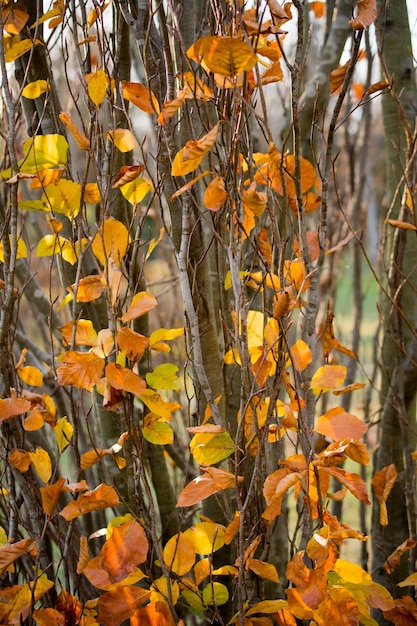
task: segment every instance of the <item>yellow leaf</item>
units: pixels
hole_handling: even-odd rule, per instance
[[[99,69],[99,70],[93,73],[89,74],[85,76],[87,82],[88,94],[93,103],[98,107],[102,104],[105,98],[107,93],[107,89],[110,84],[110,81],[106,73],[103,69]]]
[[[163,551],[163,559],[166,566],[179,576],[183,576],[189,572],[194,565],[196,557],[193,544],[189,538],[183,533],[177,533],[166,544]]]
[[[212,582],[205,586],[203,590],[202,598],[205,605],[213,605],[220,606],[227,603],[229,597],[229,593],[227,587],[222,583],[216,582]]]
[[[98,204],[101,198],[100,193],[99,187],[98,187],[97,183],[87,183],[84,188],[83,200],[85,203]]]
[[[38,368],[31,366],[26,366],[18,368],[17,372],[20,379],[25,383],[32,386],[42,386],[43,382],[43,377],[42,373]]]
[[[310,349],[308,345],[304,341],[300,339],[292,346],[290,350],[295,369],[299,371],[303,371],[312,361],[312,354]]]
[[[171,340],[184,335],[185,330],[183,326],[182,328],[170,329],[160,328],[152,332],[149,340],[149,344],[151,349],[163,351],[170,351],[170,347],[166,344],[160,342]],[[159,346],[164,346],[164,349],[161,350]]]
[[[156,445],[168,445],[173,443],[174,439],[174,434],[170,425],[165,422],[161,421],[161,418],[151,413],[144,417],[143,435],[146,440]]]
[[[121,222],[109,217],[97,231],[92,242],[92,250],[94,254],[103,266],[106,266],[106,260],[111,258],[118,268],[125,255],[130,243],[130,238],[129,233],[125,225]]]
[[[136,145],[136,141],[131,131],[127,129],[115,129],[117,130],[107,132],[106,137],[122,152],[128,152],[134,149]]]
[[[27,248],[26,244],[24,240],[20,238],[17,239],[16,259],[27,258]],[[4,252],[3,243],[4,242],[0,241],[0,262],[4,263]],[[11,246],[12,243],[12,238],[10,234],[9,235],[9,240]]]
[[[211,521],[204,521],[194,525],[190,528],[186,530],[184,534],[190,539],[194,547],[195,553],[202,555],[208,555],[220,549],[224,544],[225,528],[223,525],[217,524]]]
[[[22,95],[26,98],[30,99],[34,99],[38,97],[50,89],[50,85],[48,84],[46,80],[39,80],[32,82],[25,86],[25,87],[22,91]]]
[[[57,213],[65,215],[70,219],[74,219],[80,211],[82,196],[82,186],[78,183],[74,181],[65,179],[61,179],[55,184],[49,185],[45,190],[41,200],[42,200],[49,209]]]
[[[57,443],[60,452],[64,452],[63,451],[69,444],[73,434],[73,427],[66,417],[58,419],[54,430]]]
[[[28,453],[38,475],[43,482],[47,483],[51,477],[52,473],[52,465],[50,457],[48,453],[42,447],[37,447],[35,452],[30,452]]]
[[[140,178],[136,178],[132,181],[120,186],[120,189],[123,195],[130,204],[135,205],[139,204],[148,193],[153,190],[153,186],[150,180],[138,177]]]
[[[276,568],[273,564],[267,563],[257,559],[248,559],[246,566],[250,570],[263,579],[270,580],[278,584],[280,583],[279,577]]]
[[[105,2],[102,6],[98,5],[95,6],[89,13],[87,20],[87,25],[89,29],[94,25],[98,18],[102,15],[105,10],[110,4],[110,2]]]
[[[258,61],[258,57],[253,51],[250,45],[243,40],[230,37],[206,36],[198,40],[187,52],[187,56],[200,63],[211,72],[232,78],[244,71],[248,71],[252,69]]]
[[[333,365],[324,365],[317,370],[312,379],[311,384],[311,389],[316,396],[319,393],[337,389],[341,387],[346,377],[347,369],[345,366]]]
[[[5,59],[6,63],[13,62],[31,50],[33,46],[41,45],[41,41],[37,39],[35,40],[27,39],[19,40],[18,37],[12,37],[9,44],[5,37]]]
[[[36,254],[38,257],[51,256],[55,254],[60,254],[64,260],[73,265],[77,262],[78,258],[74,248],[70,241],[60,236],[50,234],[42,238],[39,242],[36,249]]]
[[[180,379],[176,375],[179,369],[176,365],[169,363],[165,363],[156,367],[153,371],[146,374],[146,381],[149,387],[157,389],[179,390],[181,383]]]
[[[220,433],[212,433],[208,432],[198,433],[193,437],[190,443],[190,450],[194,458],[199,464],[206,465],[210,465],[215,464],[225,459],[235,452],[235,445],[233,440],[228,432],[225,431]]]
[[[195,170],[201,163],[204,157],[215,143],[219,127],[219,122],[204,136],[199,140],[195,141],[191,140],[187,142],[185,146],[177,153],[174,159],[172,167],[172,176],[184,176]]]

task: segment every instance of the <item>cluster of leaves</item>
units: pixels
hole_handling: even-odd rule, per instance
[[[23,302],[26,286],[15,294],[15,263],[50,258],[50,271],[60,290],[57,299],[50,294],[50,309],[69,319],[56,329],[60,336],[59,356],[38,366],[25,364],[27,358],[39,363],[38,346],[2,346],[13,358],[12,388],[5,387],[0,405],[4,462],[7,466],[2,511],[13,510],[0,530],[0,575],[7,584],[0,597],[0,622],[15,624],[31,618],[38,624],[142,624],[175,625],[187,611],[198,619],[222,622],[222,611],[237,595],[237,610],[227,622],[257,626],[295,624],[297,619],[324,625],[336,619],[342,624],[376,624],[370,613],[377,608],[396,624],[403,623],[417,611],[411,597],[396,599],[359,566],[338,557],[341,544],[352,538],[362,542],[368,538],[330,514],[329,505],[349,494],[365,505],[371,504],[364,478],[343,468],[347,460],[367,467],[370,458],[363,440],[369,425],[329,399],[361,389],[362,382],[343,387],[348,369],[334,358],[335,350],[352,360],[358,357],[335,338],[330,313],[314,338],[322,353],[304,339],[290,340],[292,318],[305,311],[325,258],[348,244],[349,237],[330,248],[314,226],[321,219],[322,181],[313,162],[278,145],[270,138],[265,152],[255,152],[229,138],[240,135],[243,102],[250,112],[252,99],[264,86],[283,81],[286,64],[283,25],[292,19],[292,6],[268,0],[270,19],[265,21],[254,8],[245,10],[229,32],[201,37],[185,52],[192,70],[176,75],[177,91],[164,100],[147,85],[113,77],[103,58],[96,71],[84,72],[82,87],[90,122],[75,123],[73,113],[59,112],[60,132],[35,135],[22,142],[19,160],[11,154],[1,173],[20,231],[9,220],[0,251],[4,297]],[[140,323],[158,306],[157,297],[141,287],[145,270],[135,268],[139,245],[147,248],[141,257],[144,265],[164,236],[141,242],[143,223],[151,207],[191,198],[203,184],[201,217],[209,224],[228,261],[222,279],[227,347],[222,356],[225,369],[238,370],[243,391],[239,412],[228,422],[222,396],[201,403],[197,423],[186,427],[191,438],[187,451],[194,478],[172,457],[169,477],[174,483],[181,468],[181,484],[176,493],[177,530],[167,537],[158,499],[157,478],[148,467],[147,450],[177,444],[184,412],[175,392],[186,394],[177,363],[163,362],[152,368],[152,359],[170,352],[169,342],[193,331],[182,326],[139,332]],[[104,133],[101,126],[105,110],[126,109],[129,102],[152,118],[158,133],[166,133],[194,107],[200,111],[210,106],[202,135],[170,153],[170,171],[156,171],[142,148],[143,163],[122,165],[103,182],[100,143],[104,144],[114,160],[139,148],[130,117]],[[68,8],[59,0],[31,26],[24,2],[6,4],[2,10],[5,69],[45,43],[30,33],[44,25],[65,32]],[[302,547],[294,545],[284,572],[286,580],[285,599],[277,599],[280,574],[270,555],[270,543],[291,494],[300,519],[307,516],[309,535]],[[396,479],[396,468],[390,465],[373,477],[373,487],[380,506],[380,524],[387,525],[386,502]],[[84,25],[87,36],[78,46],[91,46],[106,36],[104,14],[110,3],[93,7]],[[46,99],[54,88],[50,81],[41,79],[22,85],[16,101]],[[110,443],[98,443],[89,413],[101,420],[117,417],[119,431]],[[351,25],[354,30],[364,29],[375,20],[375,2],[363,0]],[[97,179],[92,183],[84,170],[79,181],[71,173],[71,163],[85,155]],[[46,215],[49,232],[36,239],[38,229],[24,225],[29,210],[39,219]],[[33,526],[20,511],[14,482],[26,489]],[[214,495],[224,516],[202,515],[198,507]],[[414,545],[409,541],[386,560],[389,572]],[[108,206],[126,200],[129,220],[116,219]],[[258,592],[264,580],[275,585],[271,600]],[[167,199],[163,188],[169,175],[175,189]],[[299,236],[285,232],[287,217],[290,226],[299,225]],[[118,480],[122,475],[132,482],[126,493]],[[345,81],[346,67],[340,69],[336,90]],[[76,543],[72,564],[66,561],[75,537]],[[316,451],[312,438],[318,436],[325,443]],[[92,226],[94,205],[100,208],[96,226]],[[198,371],[197,350],[191,344],[191,353]],[[196,374],[197,395],[205,386]],[[292,236],[292,249],[286,250],[286,239]],[[106,324],[97,323],[104,308]],[[55,569],[54,550],[62,560]],[[401,585],[416,584],[415,575]],[[54,356],[57,349],[56,336],[51,342]],[[46,535],[53,546],[48,554]],[[320,400],[324,410],[316,417]],[[333,478],[341,485],[335,493]],[[19,327],[19,310],[13,321]],[[88,435],[87,446],[79,433]]]

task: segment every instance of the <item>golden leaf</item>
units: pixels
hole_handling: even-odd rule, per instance
[[[151,294],[147,292],[140,292],[133,297],[132,302],[128,310],[120,319],[124,323],[137,318],[145,314],[157,306],[157,301],[155,297]]]
[[[121,129],[120,128],[107,132],[106,137],[122,152],[128,152],[134,149],[136,145],[136,141],[133,134],[130,130],[126,129]]]
[[[105,374],[110,385],[116,389],[132,393],[137,396],[140,396],[146,388],[146,383],[141,377],[129,369],[125,368],[113,363],[109,363],[106,367]]]
[[[113,260],[117,267],[119,267],[125,255],[130,243],[130,237],[126,226],[121,222],[111,217],[106,219],[97,231],[92,242],[92,250],[94,254],[103,266],[106,266],[106,260],[110,258]]]
[[[186,144],[175,156],[172,166],[172,176],[184,176],[195,170],[201,163],[204,157],[215,143],[219,127],[219,122],[205,135],[201,139],[196,141],[190,140]]]

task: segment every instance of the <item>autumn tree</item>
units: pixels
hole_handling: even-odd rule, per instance
[[[383,81],[372,82],[373,46],[369,36],[377,16],[376,2],[362,0],[353,12],[346,2],[214,2],[115,0],[111,3],[58,0],[49,6],[21,1],[1,4],[2,146],[0,369],[1,474],[0,533],[1,618],[5,623],[156,624],[330,624],[376,624],[371,609],[397,624],[415,621],[416,606],[410,595],[395,594],[348,556],[346,544],[367,542],[366,528],[348,514],[371,505],[364,470],[371,458],[364,439],[372,422],[350,411],[350,397],[360,394],[368,381],[356,380],[360,359],[361,275],[366,249],[360,210],[367,200],[362,177],[371,134],[371,102],[389,91],[400,113],[403,105],[388,69]],[[337,338],[337,277],[343,254],[355,259],[356,326],[352,344]],[[399,468],[395,457],[374,476],[375,525],[385,527],[387,500]],[[385,258],[396,285],[377,280],[392,306],[385,320],[405,320],[399,287],[406,271],[394,255]],[[402,210],[411,218],[413,134],[401,116],[407,147],[397,183],[405,183]],[[403,547],[391,542],[389,569],[414,547],[410,523]],[[387,222],[400,239],[412,220],[394,212]],[[413,585],[416,581],[401,570],[396,583]],[[382,394],[393,399],[398,388],[392,383]],[[349,505],[332,511],[331,503],[346,500]],[[402,350],[402,335],[392,335],[397,349]],[[353,124],[361,141],[351,142]],[[380,43],[387,23],[380,21]]]

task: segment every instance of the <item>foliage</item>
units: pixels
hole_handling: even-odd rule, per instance
[[[370,462],[366,439],[370,421],[350,411],[348,398],[366,385],[350,375],[358,361],[357,349],[336,339],[324,284],[325,273],[336,274],[341,254],[361,237],[356,228],[338,229],[331,205],[340,202],[336,150],[342,149],[341,128],[389,83],[367,84],[357,100],[356,68],[365,31],[376,19],[376,0],[362,0],[349,24],[351,57],[329,75],[329,108],[310,121],[313,150],[302,150],[302,90],[311,61],[303,26],[323,24],[323,3],[220,3],[160,3],[154,8],[118,0],[111,3],[55,2],[45,11],[21,1],[2,3],[1,66],[3,81],[0,325],[0,414],[2,462],[0,508],[0,622],[12,624],[155,624],[162,625],[204,623],[263,626],[303,623],[377,624],[371,613],[376,608],[395,624],[415,623],[417,607],[410,596],[392,593],[339,551],[348,541],[367,542],[366,529],[356,530],[331,512],[332,502],[371,504],[363,468]],[[382,527],[388,524],[387,500],[397,479],[397,467],[390,463],[372,477]],[[274,98],[292,95],[280,137],[273,124]],[[390,574],[417,544],[412,537],[386,559]],[[389,220],[390,228],[413,230],[406,220]],[[208,11],[198,22],[191,7]],[[400,585],[416,585],[413,573]]]

